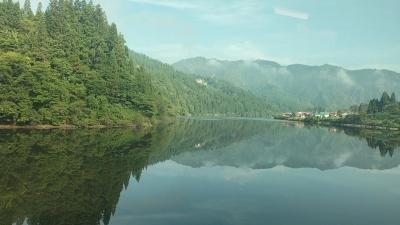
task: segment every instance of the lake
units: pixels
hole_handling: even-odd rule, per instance
[[[299,123],[265,120],[220,119],[213,120],[195,119],[183,119],[168,125],[163,125],[149,131],[137,131],[130,129],[29,130],[0,130],[0,225],[23,224],[47,225],[104,224],[117,225],[140,224],[206,225],[211,224],[222,225],[226,224],[245,225],[259,224],[334,225],[399,225],[400,221],[398,210],[400,206],[400,134],[369,130],[316,127],[309,127]]]

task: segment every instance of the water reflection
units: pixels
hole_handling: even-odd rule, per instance
[[[399,149],[400,143],[400,134],[397,132],[369,130],[363,129],[353,129],[349,128],[343,131],[348,135],[362,138],[366,140],[368,145],[372,148],[377,149],[379,149],[380,152],[383,157],[387,155],[388,155],[393,158],[393,155],[396,149]]]
[[[63,224],[67,225],[76,224],[98,224],[100,220],[107,224],[115,210],[121,190],[127,187],[131,175],[139,180],[143,168],[147,166],[148,155],[146,151],[151,145],[151,136],[132,132],[127,130],[83,131],[45,131],[1,132],[0,151],[0,224],[22,224],[27,217],[27,224]]]
[[[400,165],[400,158],[396,151],[399,147],[400,140],[398,134],[361,130],[343,130],[300,126],[296,124],[266,121],[236,120],[217,120],[213,121],[191,120],[183,120],[176,123],[159,127],[150,131],[135,131],[128,129],[36,131],[32,130],[12,131],[0,130],[0,224],[8,225],[25,223],[38,225],[108,224],[111,217],[115,214],[121,191],[127,188],[132,177],[139,181],[144,170],[152,165],[169,160],[195,168],[214,165],[256,169],[272,168],[278,165],[295,168],[304,168],[333,169],[347,166],[365,169],[390,169]]]
[[[215,149],[204,149],[204,151],[189,151],[171,158],[179,163],[193,167],[200,167],[208,165],[217,165],[224,166],[243,167],[255,169],[263,169],[272,168],[280,165],[293,168],[316,168],[322,170],[334,169],[346,166],[363,169],[389,169],[397,167],[400,163],[400,155],[396,153],[400,145],[400,134],[394,132],[352,129],[308,127],[294,123],[264,123],[262,131],[256,133],[249,138],[233,144]]]

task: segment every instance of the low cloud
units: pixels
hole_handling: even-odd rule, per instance
[[[249,41],[245,41],[243,42],[236,42],[224,44],[217,43],[206,45],[187,44],[175,43],[146,46],[142,45],[134,46],[129,46],[134,50],[145,54],[166,63],[174,63],[182,59],[200,56],[222,60],[242,60],[249,61],[261,59],[262,60],[270,60],[285,65],[293,64],[298,61],[291,58],[276,56],[269,54],[257,45]],[[283,70],[279,73],[285,74],[288,72]]]
[[[338,71],[337,76],[343,83],[349,86],[353,86],[354,84],[354,82],[348,74],[342,69]]]
[[[162,7],[177,10],[188,10],[192,12],[192,16],[196,17],[200,20],[215,23],[222,25],[236,25],[239,23],[246,23],[265,22],[265,10],[263,10],[265,6],[264,2],[254,1],[249,1],[231,0],[228,5],[225,1],[203,0],[194,0],[190,1],[184,0],[127,0],[131,2],[151,6]],[[106,0],[99,0],[104,1]]]
[[[222,50],[223,54],[223,58],[229,59],[232,60],[240,60],[238,59],[247,60],[265,59],[269,57],[258,47],[249,42],[246,41],[241,43],[231,44],[227,46]]]
[[[309,19],[309,15],[306,13],[289,9],[283,8],[274,8],[274,13],[278,15],[280,15],[290,17],[298,19],[307,20]]]
[[[197,5],[188,3],[183,1],[173,1],[167,0],[169,1],[163,0],[129,0],[129,1],[141,4],[146,4],[156,6],[166,7],[170,8],[179,9],[194,9],[198,7]]]

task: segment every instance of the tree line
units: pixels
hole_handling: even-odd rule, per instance
[[[359,106],[355,106],[351,107],[351,111],[355,114],[348,116],[342,120],[338,121],[338,123],[356,124],[377,127],[393,128],[400,129],[400,102],[396,101],[396,96],[393,92],[390,96],[387,92],[384,92],[380,99],[376,98],[371,100],[367,103],[360,104]]]
[[[369,103],[363,103],[358,106],[353,106],[351,107],[351,111],[363,114],[369,114],[373,115],[374,114],[386,112],[390,112],[394,110],[399,107],[398,103],[396,99],[396,96],[394,92],[390,95],[386,92],[383,92],[383,93],[380,99],[379,98],[375,98],[369,101]]]

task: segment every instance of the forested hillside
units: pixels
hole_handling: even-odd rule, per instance
[[[36,14],[31,11],[30,1],[26,1],[22,9],[18,3],[8,0],[0,3],[0,119],[0,123],[25,124],[112,124],[144,121],[146,117],[151,117],[155,110],[152,104],[149,92],[151,85],[149,80],[136,70],[131,60],[123,38],[118,32],[115,24],[109,25],[105,15],[100,7],[84,1],[63,1],[51,0],[45,12],[39,4]]]
[[[26,1],[23,7],[11,0],[0,1],[0,124],[25,125],[48,124],[55,125],[68,124],[85,126],[90,125],[108,125],[142,123],[159,117],[164,114],[169,116],[184,115],[222,114],[237,115],[260,115],[266,112],[265,104],[246,92],[233,88],[229,84],[213,80],[207,80],[209,86],[199,85],[192,76],[176,72],[170,67],[142,56],[132,56],[115,24],[109,24],[105,14],[100,6],[81,0],[51,0],[45,11],[40,3],[36,12],[32,12],[30,1]]]
[[[157,105],[161,114],[165,113],[171,115],[211,115],[222,114],[232,116],[241,116],[264,117],[270,115],[275,109],[271,106],[267,104],[261,99],[250,93],[232,85],[226,81],[210,78],[185,74],[175,70],[172,66],[165,64],[141,54],[131,51],[131,56],[133,60],[138,66],[150,78],[154,88],[154,94],[157,100]]]
[[[212,59],[198,57],[180,61],[174,64],[175,68],[181,71],[225,80],[239,87],[250,91],[256,95],[263,98],[266,102],[276,105],[282,111],[316,111],[335,110],[347,108],[351,105],[362,103],[378,96],[385,91],[400,93],[400,74],[392,71],[384,70],[367,69],[359,70],[349,70],[339,67],[330,65],[312,66],[296,64],[294,65],[284,66],[274,62],[262,60],[248,61],[231,61]]]

